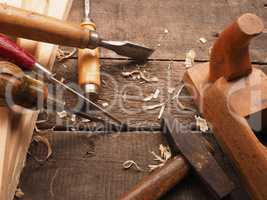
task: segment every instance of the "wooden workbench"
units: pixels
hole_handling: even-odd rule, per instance
[[[151,131],[129,132],[120,132],[100,131],[96,132],[84,131],[55,132],[48,131],[47,136],[52,144],[53,154],[49,160],[41,164],[35,161],[30,155],[21,179],[21,187],[25,194],[24,200],[74,200],[114,200],[131,187],[148,173],[122,169],[122,163],[127,160],[134,160],[143,168],[147,169],[147,165],[154,163],[151,151],[157,152],[159,144],[167,144],[159,129],[158,109],[147,112],[141,109],[143,105],[149,105],[165,101],[169,97],[168,88],[179,88],[183,74],[185,70],[184,61],[186,52],[191,49],[195,49],[197,62],[207,61],[209,49],[216,38],[216,33],[220,31],[230,22],[244,12],[252,12],[264,18],[267,24],[267,14],[266,1],[262,0],[216,0],[212,1],[208,0],[170,0],[166,1],[154,0],[145,1],[133,0],[120,0],[115,1],[103,0],[92,0],[92,16],[98,27],[98,31],[104,38],[135,41],[157,49],[147,64],[140,64],[133,63],[116,55],[112,52],[102,49],[101,56],[103,86],[102,86],[99,103],[108,102],[110,111],[121,120],[126,120],[132,127],[141,125]],[[213,199],[193,173],[189,178],[178,185],[164,199],[177,199],[208,200]],[[222,154],[211,133],[203,134],[215,147],[217,159],[237,186],[230,199],[249,199],[242,187],[236,174],[226,156]],[[253,42],[251,50],[253,61],[257,67],[264,68],[267,63],[266,33]],[[66,83],[77,80],[76,66],[78,61],[74,58],[61,63],[57,63],[54,68],[58,78],[64,77]],[[147,71],[152,76],[158,77],[160,81],[156,83],[144,83],[139,80],[132,80],[121,76],[121,71],[131,71],[139,67]],[[39,128],[46,129],[57,125],[55,130],[64,130],[67,124],[72,124],[71,119],[63,120],[51,112],[46,123],[39,124]],[[174,114],[184,126],[194,121],[194,113],[188,114],[181,113],[177,108],[175,100],[164,111]],[[69,20],[76,23],[80,23],[82,16],[82,0],[74,0],[73,6]],[[156,88],[161,91],[159,99],[145,103],[136,99],[150,95]],[[46,153],[45,148],[40,145],[31,145],[30,154],[42,156]],[[95,123],[82,124],[73,125],[77,130],[90,129],[94,127]],[[203,44],[198,41],[200,37],[207,38],[207,43]],[[73,98],[67,94],[66,98],[69,104],[74,102]],[[183,100],[188,105],[193,105],[189,98]],[[109,76],[118,84],[112,82]],[[136,86],[142,90],[137,91]]]

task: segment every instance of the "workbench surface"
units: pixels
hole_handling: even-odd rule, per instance
[[[207,61],[209,50],[216,38],[217,33],[237,17],[246,12],[252,12],[262,17],[267,24],[267,2],[263,0],[200,0],[150,0],[146,1],[134,0],[92,0],[92,16],[98,27],[98,31],[104,38],[139,42],[156,49],[150,60],[145,64],[136,63],[116,55],[113,52],[101,49],[102,83],[99,104],[108,103],[107,109],[120,119],[125,120],[132,126],[142,126],[145,131],[113,132],[100,129],[94,132],[82,130],[93,130],[99,124],[72,122],[70,118],[66,120],[59,118],[55,113],[49,113],[47,122],[38,124],[38,128],[47,129],[53,127],[55,131],[47,131],[43,134],[49,138],[53,152],[52,156],[45,162],[40,163],[35,160],[35,156],[42,157],[47,152],[45,147],[34,143],[30,148],[26,166],[22,175],[20,186],[25,194],[24,199],[29,200],[116,200],[121,194],[129,189],[143,177],[148,174],[148,164],[155,164],[151,151],[158,153],[159,144],[166,144],[165,137],[160,133],[158,116],[160,108],[149,111],[143,111],[142,106],[161,103],[172,97],[182,84],[181,82],[185,68],[184,62],[186,52],[192,49],[196,52],[196,62]],[[188,178],[178,185],[162,199],[201,200],[209,200],[213,199],[197,177],[192,173]],[[236,188],[230,199],[249,199],[228,159],[220,150],[211,133],[205,133],[204,135],[215,147],[215,157],[236,184]],[[267,61],[266,33],[262,35],[252,42],[251,52],[253,61],[256,67],[264,68]],[[65,83],[77,81],[77,75],[76,71],[77,59],[74,57],[63,62],[57,63],[54,68],[58,79],[64,78]],[[170,101],[165,111],[173,114],[185,126],[194,121],[195,113],[185,113],[178,109],[176,101]],[[145,70],[151,77],[156,76],[160,82],[149,83],[139,80],[134,80],[122,76],[121,72],[129,72],[138,69]],[[83,15],[82,4],[83,0],[74,0],[72,11],[68,20],[79,24]],[[123,170],[122,163],[127,160],[135,160],[144,171],[139,172],[133,169]],[[156,89],[160,90],[159,98],[148,102],[140,101],[155,91]],[[66,95],[67,103],[70,105],[76,102],[70,95]],[[189,98],[183,98],[182,102],[189,106],[194,106]],[[203,36],[208,41],[204,44],[198,40]],[[175,87],[175,91],[172,95],[167,91]],[[72,127],[70,131],[64,131],[67,125]],[[186,95],[186,90],[181,93]],[[40,119],[46,117],[41,115]]]

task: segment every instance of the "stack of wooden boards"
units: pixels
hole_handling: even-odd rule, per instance
[[[20,110],[24,112],[15,112],[9,108],[4,106],[0,108],[0,184],[0,199],[13,200],[14,195],[19,181],[20,174],[23,168],[29,146],[31,141],[36,120],[38,115],[38,111]],[[66,19],[69,13],[73,0],[0,0],[1,3],[6,3],[13,6],[20,7],[37,12],[46,14],[61,19]],[[54,45],[28,40],[18,38],[17,43],[37,58],[39,62],[51,70],[54,64],[58,47]]]

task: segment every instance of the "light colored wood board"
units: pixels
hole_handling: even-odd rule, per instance
[[[54,64],[56,58],[56,54],[58,47],[57,45],[47,44],[49,43],[44,43],[40,42],[37,47],[36,51],[35,56],[39,62],[40,63],[44,66],[51,70]],[[53,17],[64,20],[66,19],[72,6],[73,0],[63,0],[59,1],[49,1],[46,14]]]
[[[5,175],[5,177],[1,177],[1,184],[4,188],[0,193],[1,198],[9,200],[13,199],[14,194],[18,184],[20,174],[24,166],[24,163],[28,148],[32,137],[33,131],[38,114],[38,112],[34,112],[30,111],[26,113],[21,114],[17,114],[11,111],[7,108],[0,108],[4,110],[3,115],[8,116],[6,125],[9,127],[2,127],[1,130],[2,134],[6,134],[6,140],[2,142],[7,144],[0,147],[7,148],[0,151],[4,152],[2,159],[3,166],[2,164],[1,168],[5,171],[0,173]],[[46,0],[41,1],[31,1],[25,0],[24,2],[18,1],[12,1],[11,5],[19,7],[23,6],[25,8],[44,13],[46,12],[47,2]],[[38,44],[37,42],[21,39],[20,38],[19,43],[25,49],[34,54],[33,50],[38,49]],[[46,51],[39,55],[37,59],[41,59],[44,61],[50,58],[50,56],[54,56],[56,52],[50,49],[46,49]],[[67,16],[69,9],[71,5],[67,5],[67,2],[65,2],[66,6],[64,9],[66,9],[65,16],[64,16],[63,12],[57,12],[56,14],[62,13],[62,18]],[[54,4],[50,10],[54,10],[57,9]],[[53,1],[57,3],[59,1]],[[29,3],[33,3],[30,6]],[[51,12],[50,15],[54,15]],[[49,56],[46,56],[47,53]]]
[[[263,0],[256,0],[252,1],[246,0],[241,1],[237,0],[230,0],[226,1],[216,0],[212,1],[206,0],[191,0],[193,1],[182,0],[178,1],[172,0],[162,2],[157,0],[150,0],[143,2],[136,0],[111,1],[107,0],[96,0],[92,2],[92,18],[96,23],[98,32],[105,38],[115,40],[127,40],[144,44],[150,47],[154,47],[156,51],[151,58],[156,59],[171,59],[184,60],[186,52],[193,48],[196,52],[196,58],[199,60],[208,60],[209,56],[209,50],[216,38],[212,35],[217,32],[220,32],[230,23],[243,13],[248,12],[254,13],[262,17],[266,24],[267,15]],[[264,34],[253,41],[251,50],[253,61],[262,62],[267,62],[266,44],[261,41],[266,41],[267,34]],[[76,23],[80,23],[83,16],[82,8],[83,6],[83,0],[76,0],[69,19]],[[114,52],[101,49],[101,56],[108,58],[119,58]],[[203,44],[198,41],[201,36],[207,39],[207,43]],[[164,34],[165,29],[169,32]]]
[[[28,10],[33,10],[36,12],[41,13],[45,13],[47,9],[47,0],[22,0],[21,7]],[[16,43],[22,47],[28,51],[26,52],[32,53],[30,54],[34,55],[37,47],[38,43],[37,41],[29,40],[21,38],[18,38]]]

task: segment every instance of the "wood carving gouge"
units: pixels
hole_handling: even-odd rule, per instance
[[[10,35],[18,37],[40,41],[45,42],[74,47],[81,48],[87,48],[94,49],[97,47],[103,47],[114,51],[118,54],[124,56],[130,57],[135,59],[144,60],[148,58],[152,54],[154,50],[137,44],[126,41],[110,41],[102,39],[98,34],[98,33],[92,30],[84,29],[76,25],[69,24],[64,21],[19,8],[13,7],[6,4],[0,4],[0,32]]]
[[[21,48],[14,42],[6,36],[2,34],[0,36],[0,57],[6,58],[10,60],[16,64],[20,67],[27,70],[33,70],[35,69],[45,74],[47,78],[48,78],[53,82],[61,86],[86,102],[86,104],[94,106],[96,108],[115,121],[120,124],[122,124],[122,122],[105,110],[84,96],[67,85],[54,78],[52,73],[44,67],[37,62],[34,57]]]
[[[96,100],[100,87],[101,83],[100,76],[100,71],[99,48],[91,49],[86,49],[88,48],[84,49],[79,49],[78,52],[78,81],[80,86],[84,89],[85,95],[87,97],[92,100]],[[85,8],[84,12],[85,16],[82,23],[81,22],[81,27],[84,29],[95,31],[96,30],[96,26],[90,17],[90,0],[84,0],[84,8]]]

